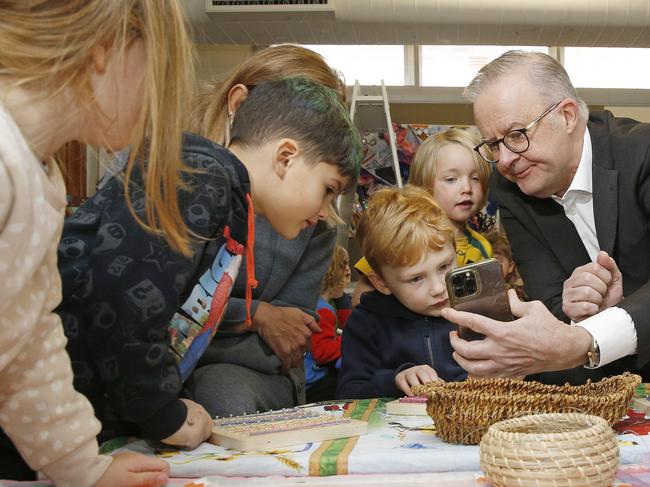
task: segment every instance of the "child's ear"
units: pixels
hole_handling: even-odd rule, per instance
[[[242,102],[248,97],[249,91],[247,87],[243,84],[236,84],[229,90],[228,97],[228,114],[234,114],[238,110]]]
[[[371,283],[377,290],[383,294],[388,295],[392,294],[392,292],[385,282],[383,278],[378,274],[374,272],[370,272],[367,276]]]
[[[275,149],[273,162],[274,170],[278,176],[282,179],[300,153],[299,144],[293,139],[286,138],[280,140],[277,144]]]

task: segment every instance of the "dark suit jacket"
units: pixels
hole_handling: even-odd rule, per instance
[[[628,119],[616,118],[609,112],[595,112],[590,115],[588,124],[593,150],[593,203],[596,231],[600,247],[615,259],[623,275],[625,299],[618,305],[629,313],[635,325],[638,339],[638,356],[626,357],[591,372],[581,367],[559,373],[542,374],[539,378],[547,382],[563,382],[582,383],[588,378],[597,379],[626,370],[635,371],[650,362],[650,170],[650,125]],[[566,322],[570,322],[562,311],[562,297],[563,283],[575,269],[591,260],[573,224],[565,215],[562,207],[549,198],[541,199],[524,195],[517,187],[495,171],[491,184],[491,195],[499,205],[501,218],[511,243],[514,258],[523,279],[527,296],[543,301],[554,315]]]

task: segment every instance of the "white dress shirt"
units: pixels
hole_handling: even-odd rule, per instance
[[[592,261],[595,261],[600,249],[596,232],[593,205],[592,176],[592,146],[588,129],[585,130],[582,153],[578,168],[567,192],[562,197],[550,196],[554,201],[563,207],[566,216],[574,225]],[[600,359],[599,366],[605,365],[625,356],[636,353],[637,347],[637,334],[632,318],[624,309],[617,307],[611,307],[577,324],[583,327],[595,338],[600,350]]]

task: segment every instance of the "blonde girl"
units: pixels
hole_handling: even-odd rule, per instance
[[[478,134],[471,127],[452,127],[430,137],[419,147],[409,173],[409,183],[430,189],[436,201],[454,225],[456,242],[457,262],[458,266],[492,257],[492,247],[485,237],[470,228],[466,221],[483,208],[487,198],[488,181],[490,174],[490,167],[473,149],[480,141]]]
[[[127,170],[128,179],[136,158],[146,152],[148,165],[142,168],[146,201],[146,224],[152,231],[164,235],[177,250],[188,254],[188,234],[179,214],[176,193],[180,168],[180,135],[190,83],[191,49],[179,3],[175,0],[0,0],[0,219],[0,419],[0,478],[21,477],[22,460],[10,447],[9,438],[31,469],[41,471],[57,485],[164,485],[169,471],[166,462],[131,454],[109,457],[99,455],[96,437],[100,427],[87,400],[73,389],[71,368],[60,319],[52,312],[61,298],[61,285],[56,265],[56,249],[62,225],[65,196],[62,179],[53,157],[62,144],[74,140],[115,151],[131,144],[132,150]]]
[[[329,267],[323,278],[321,289],[321,296],[327,301],[341,297],[344,293],[345,288],[350,282],[351,271],[349,265],[349,255],[346,249],[337,244],[334,249]]]

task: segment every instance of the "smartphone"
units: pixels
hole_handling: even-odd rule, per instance
[[[483,315],[499,321],[511,321],[513,318],[510,311],[505,284],[500,263],[494,259],[490,259],[470,264],[448,271],[445,277],[451,307],[457,310],[470,312]],[[458,336],[466,340],[474,340],[486,338],[482,335],[466,327],[458,326]]]

